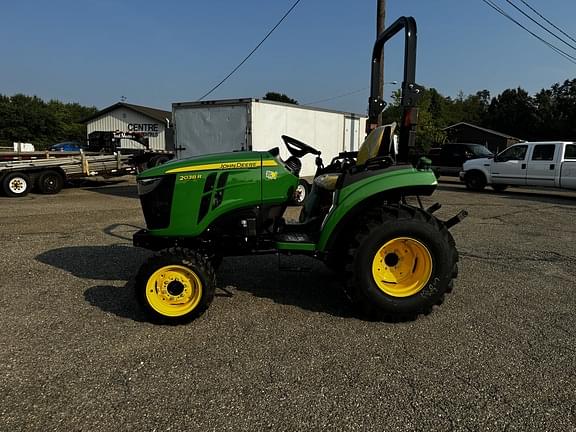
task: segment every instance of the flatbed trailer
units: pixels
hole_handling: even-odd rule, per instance
[[[0,152],[0,192],[10,197],[24,197],[33,189],[41,194],[56,194],[61,190],[67,180],[95,176],[111,177],[137,173],[144,170],[166,162],[174,157],[174,151],[149,149],[146,138],[137,133],[106,132],[94,137],[88,145],[88,151],[81,150],[76,152],[46,151],[26,152]],[[122,138],[130,139],[141,143],[144,148],[140,149],[128,149],[120,147],[119,143]]]
[[[10,197],[22,197],[26,195],[33,189],[40,193],[47,194],[56,194],[61,190],[66,180],[95,176],[111,177],[134,173],[137,169],[133,161],[133,156],[119,153],[110,155],[92,154],[87,154],[83,152],[54,156],[49,154],[42,158],[23,158],[0,161],[0,181],[2,193]]]

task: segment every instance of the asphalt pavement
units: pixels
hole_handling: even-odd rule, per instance
[[[311,258],[266,256],[225,259],[219,271],[217,297],[202,318],[183,326],[160,326],[149,323],[134,300],[132,279],[149,252],[131,247],[131,234],[144,224],[134,186],[126,182],[99,187],[68,188],[56,196],[33,195],[20,199],[0,198],[0,431],[312,431],[576,431],[576,193],[513,189],[504,193],[471,193],[454,181],[443,184],[426,205],[437,201],[444,205],[436,214],[445,219],[466,208],[471,216],[452,229],[460,254],[460,272],[454,291],[432,314],[407,323],[368,322],[357,317],[339,288],[340,279]],[[307,271],[282,270],[278,267],[304,267]]]

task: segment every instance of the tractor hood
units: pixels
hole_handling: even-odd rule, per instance
[[[273,156],[268,152],[243,151],[239,152],[222,153],[203,155],[169,162],[164,164],[144,171],[138,175],[138,179],[162,176],[168,174],[175,174],[179,173],[220,169],[249,168],[262,167],[262,160],[274,160]]]

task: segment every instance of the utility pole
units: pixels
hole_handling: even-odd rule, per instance
[[[377,38],[385,29],[386,7],[386,0],[377,0]],[[384,97],[384,52],[382,52],[382,57],[380,63],[380,79],[378,85],[379,92],[379,96],[383,101]],[[380,114],[379,124],[382,124],[382,114]]]

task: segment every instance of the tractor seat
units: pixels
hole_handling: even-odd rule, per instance
[[[382,156],[382,154],[389,154],[395,150],[392,147],[392,137],[397,123],[391,123],[393,124],[381,126],[373,130],[366,138],[359,149],[356,161],[356,167],[364,166],[370,160]],[[327,173],[320,175],[314,179],[314,185],[318,188],[332,192],[336,190],[338,185],[338,181],[344,173]]]
[[[392,149],[392,136],[396,127],[396,123],[392,123],[392,124],[381,126],[374,129],[366,138],[359,148],[357,157],[356,166],[364,166],[369,160],[385,154],[390,154]]]

